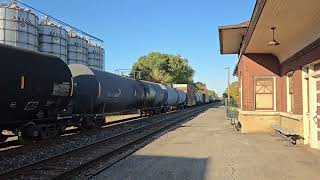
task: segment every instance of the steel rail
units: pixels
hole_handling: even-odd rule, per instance
[[[78,153],[82,153],[90,150],[90,148],[94,147],[98,147],[104,143],[131,133],[143,130],[161,123],[171,120],[176,120],[176,121],[185,119],[193,114],[198,110],[204,109],[201,107],[196,107],[185,110],[179,111],[175,113],[166,114],[165,116],[157,116],[152,119],[161,119],[161,120],[133,129],[114,135],[82,147],[76,148],[63,153],[58,154],[35,162],[15,169],[9,171],[4,173],[0,174],[1,179],[11,178],[15,178],[19,177],[22,178],[26,178],[31,176],[41,178],[52,179],[56,177],[62,178],[63,176],[76,170],[82,167],[86,164],[95,160],[99,158],[99,157],[94,158],[89,161],[87,159],[87,163],[80,164],[80,166],[74,167],[70,169],[70,167],[63,167],[58,164],[60,166],[52,166],[52,161],[56,163],[59,162],[59,163],[63,162],[58,160],[60,159],[65,161],[67,157],[72,160],[72,157],[79,157]],[[86,154],[92,158],[91,154]],[[120,147],[113,150],[114,151],[122,147]],[[145,135],[138,139],[140,139],[146,136]],[[152,133],[160,131],[158,130]],[[51,167],[51,173],[49,172]],[[51,166],[49,165],[51,161]],[[150,118],[146,118],[150,120]]]

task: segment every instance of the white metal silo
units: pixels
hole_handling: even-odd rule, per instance
[[[11,45],[35,51],[38,51],[38,22],[39,18],[33,13],[30,10],[19,7],[16,3],[12,2],[7,4],[1,4],[0,7],[0,43]]]
[[[100,56],[100,61],[101,59],[100,64],[101,70],[105,70],[105,66],[104,68],[105,64],[105,51],[102,47],[102,52]]]
[[[52,21],[46,17],[42,19],[39,25],[39,51],[51,54],[52,55],[59,57],[61,59],[66,63],[67,63],[67,54],[68,50],[67,49],[68,44],[67,43],[67,31],[63,28]]]
[[[92,67],[97,69],[104,70],[104,49],[100,46],[98,45],[88,44],[88,66]]]
[[[81,37],[75,33],[73,32],[69,32],[68,35],[68,57],[68,64],[83,64],[87,65],[88,47],[88,42],[85,38]]]

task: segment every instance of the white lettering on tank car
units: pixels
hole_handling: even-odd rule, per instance
[[[15,109],[16,107],[16,102],[11,102],[9,107],[12,109]]]
[[[54,101],[47,101],[45,105],[46,106],[50,106],[55,103],[54,102]]]
[[[36,109],[39,103],[38,101],[29,101],[24,109],[24,110],[29,111],[27,110],[32,110]]]
[[[120,97],[120,96],[122,93],[121,89],[118,89],[118,92],[114,93],[114,97]]]
[[[120,96],[122,93],[121,89],[117,89],[119,90],[112,92],[108,92],[107,95],[109,97],[116,98],[120,97]]]

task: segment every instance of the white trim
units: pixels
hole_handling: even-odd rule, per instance
[[[320,79],[314,72],[314,67],[312,64],[309,69],[310,69],[309,75],[310,73],[309,83],[309,87],[310,95],[309,93],[310,103],[310,120],[309,118],[310,124],[310,143],[311,147],[315,148],[320,149],[320,142],[318,139],[318,127],[317,123],[313,119],[315,116],[318,117],[317,110],[318,103],[317,102],[317,98],[318,90],[316,90],[317,86],[316,88],[317,81],[320,81]]]
[[[293,73],[292,71],[288,73],[287,72],[286,79],[286,102],[287,100],[286,104],[287,108],[286,106],[286,111],[290,113],[291,112],[293,112],[292,105],[291,98],[289,98],[289,77],[287,76],[292,75],[293,77]]]
[[[276,86],[277,88],[276,78],[277,77],[273,76],[274,82],[274,110],[277,110],[277,97]]]
[[[302,79],[302,91],[303,109],[303,126],[304,132],[303,130],[304,137],[304,141],[303,139],[304,144],[309,144],[310,142],[310,122],[309,123],[310,115],[310,106],[308,96],[309,92],[308,91],[308,86],[309,78],[304,78],[308,73],[308,67],[303,67],[302,70],[302,75],[301,73]]]
[[[304,78],[316,77],[320,77],[320,71],[318,71],[316,72],[310,73],[304,76]]]

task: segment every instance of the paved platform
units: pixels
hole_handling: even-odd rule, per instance
[[[169,180],[173,179],[182,180],[192,179],[197,180],[207,179],[228,180],[238,179],[243,180],[257,180],[261,179],[288,180],[301,180],[305,179],[312,180],[316,180],[320,179],[320,152],[302,145],[294,146],[284,139],[275,134],[241,134],[234,129],[225,118],[224,108],[220,107],[210,109],[188,122],[184,124],[179,128],[165,135],[106,170],[93,179],[130,180]]]

